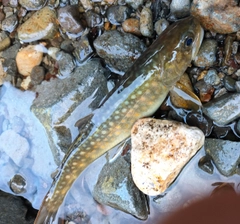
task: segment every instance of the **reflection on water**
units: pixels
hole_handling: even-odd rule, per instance
[[[27,91],[23,92],[12,87],[9,83],[5,83],[0,92],[0,168],[1,172],[0,179],[0,189],[10,193],[15,193],[26,198],[32,203],[35,208],[39,208],[44,197],[52,181],[50,175],[56,168],[52,154],[47,141],[47,137],[44,129],[38,120],[29,109],[36,94]],[[66,215],[68,219],[75,219],[76,216],[81,217],[82,223],[102,224],[107,223],[115,224],[136,223],[154,223],[155,217],[162,217],[162,221],[166,215],[169,215],[178,207],[186,206],[193,201],[199,199],[205,195],[210,195],[212,191],[217,187],[216,183],[222,182],[233,183],[235,191],[239,193],[240,176],[236,175],[229,177],[223,177],[215,167],[213,175],[203,172],[198,166],[198,162],[201,157],[205,155],[203,147],[183,170],[177,179],[162,196],[150,198],[150,214],[148,220],[142,221],[122,212],[109,207],[97,204],[93,199],[91,193],[96,182],[99,173],[106,160],[106,155],[103,156],[88,167],[76,181],[66,197],[65,204],[60,210],[58,216]],[[114,148],[110,153],[111,157],[117,151]]]
[[[13,87],[9,83],[5,83],[1,88],[0,95],[0,168],[1,172],[0,181],[0,189],[9,193],[13,193],[9,186],[11,179],[11,186],[19,187],[21,189],[15,189],[14,192],[26,198],[32,202],[34,208],[38,208],[41,204],[42,199],[46,193],[52,181],[50,175],[56,168],[51,152],[49,148],[44,128],[30,110],[30,107],[35,96],[35,94],[29,91],[23,92]],[[24,186],[21,186],[21,182],[14,182],[19,174],[25,182]],[[20,181],[18,177],[16,181]]]

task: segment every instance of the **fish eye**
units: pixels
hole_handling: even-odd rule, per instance
[[[191,37],[186,37],[185,42],[186,43],[184,43],[186,47],[188,47],[192,46],[193,40],[193,38]]]

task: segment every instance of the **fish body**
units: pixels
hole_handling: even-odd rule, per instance
[[[189,17],[175,23],[165,30],[157,39],[135,62],[131,68],[127,71],[123,80],[118,87],[116,87],[111,95],[103,105],[98,109],[94,113],[89,124],[92,128],[89,132],[84,140],[81,139],[81,134],[74,142],[68,154],[63,160],[61,169],[59,173],[55,178],[51,187],[43,202],[34,224],[54,223],[55,216],[65,197],[72,184],[87,166],[109,150],[130,136],[131,129],[134,123],[140,118],[150,116],[158,109],[166,97],[169,91],[179,79],[198,52],[203,36],[203,30],[197,20],[192,17]]]

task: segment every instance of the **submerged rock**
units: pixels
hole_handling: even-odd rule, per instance
[[[240,117],[240,103],[239,105],[240,99],[240,93],[237,93],[233,94],[225,94],[219,97],[214,99],[207,103],[203,105],[203,113],[206,115],[219,125],[224,125],[229,123]]]
[[[92,110],[97,108],[103,97],[108,93],[107,82],[105,75],[106,71],[101,65],[100,60],[91,60],[79,67],[77,67],[66,79],[53,79],[48,82],[44,80],[41,85],[37,86],[36,90],[38,93],[38,97],[34,100],[32,108],[33,111],[45,128],[47,133],[50,146],[56,162],[59,164],[61,159],[61,153],[67,151],[73,139],[77,136],[78,132],[77,127],[74,127],[76,121],[92,112]]]
[[[147,219],[148,215],[148,209],[146,197],[136,186],[133,181],[130,169],[130,164],[124,157],[120,156],[117,160],[111,163],[105,164],[100,173],[97,184],[95,185],[93,193],[93,197],[100,203],[104,204],[123,211],[143,220]]]
[[[145,118],[136,122],[131,131],[132,150],[131,155],[131,164],[133,179],[138,188],[146,194],[151,195],[158,195],[165,191],[174,180],[186,164],[192,157],[202,146],[204,143],[204,135],[201,130],[195,127],[190,127],[179,122],[164,120],[159,120],[151,118]]]
[[[238,172],[238,168],[240,161],[240,142],[235,142],[226,140],[216,139],[206,139],[204,147],[207,155],[210,155],[213,161],[220,173],[226,176],[229,176],[234,174]]]

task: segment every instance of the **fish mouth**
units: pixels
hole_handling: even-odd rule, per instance
[[[193,61],[196,57],[200,48],[204,35],[204,30],[200,24],[196,19],[194,19],[196,24],[197,30],[198,35],[196,36],[195,41],[195,47],[192,52],[192,59]]]

